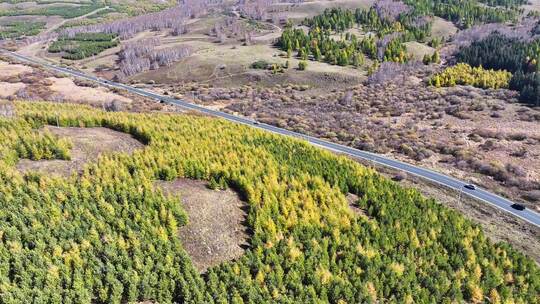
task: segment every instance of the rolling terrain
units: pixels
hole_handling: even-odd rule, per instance
[[[0,303],[540,303],[540,11],[534,1],[520,0],[133,0],[0,0]]]
[[[481,229],[454,211],[425,198],[413,189],[406,189],[355,162],[312,147],[303,142],[236,125],[223,120],[191,115],[157,114],[133,114],[101,111],[82,106],[16,102],[12,118],[2,118],[3,141],[0,166],[3,178],[2,234],[2,292],[7,303],[33,297],[44,301],[111,302],[137,301],[180,302],[297,301],[360,302],[364,301],[439,302],[449,298],[473,302],[483,301],[485,295],[491,299],[533,303],[537,300],[539,268],[536,264],[504,243],[493,244],[483,234]],[[249,244],[240,258],[209,268],[201,277],[184,249],[177,230],[190,221],[177,197],[165,195],[153,184],[158,180],[173,181],[179,178],[205,179],[212,189],[234,189],[247,204],[245,224],[249,233]],[[66,179],[37,173],[20,173],[15,166],[19,159],[69,159],[74,142],[41,132],[42,126],[55,123],[58,127],[108,128],[129,134],[146,146],[129,154],[121,152],[103,154],[95,161],[87,163],[82,172]],[[350,193],[357,197],[352,204],[363,212],[352,211],[346,198]]]

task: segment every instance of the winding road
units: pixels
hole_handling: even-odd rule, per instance
[[[106,86],[124,89],[130,92],[179,106],[179,107],[200,112],[225,119],[233,122],[242,124],[279,134],[303,139],[314,145],[325,149],[370,161],[377,164],[405,172],[456,190],[461,194],[466,195],[484,202],[502,210],[526,221],[535,226],[540,227],[540,214],[529,209],[521,210],[517,210],[511,207],[514,202],[492,193],[478,187],[474,190],[468,189],[464,187],[467,183],[431,170],[412,165],[372,153],[355,149],[350,147],[330,142],[314,137],[305,135],[263,123],[259,123],[250,119],[215,110],[210,109],[181,100],[161,95],[148,91],[123,84],[105,80],[74,70],[67,68],[53,65],[46,63],[12,52],[4,51],[4,53],[23,61],[40,65],[50,69],[54,70],[99,83]]]

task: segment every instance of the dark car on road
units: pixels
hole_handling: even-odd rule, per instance
[[[519,204],[515,203],[516,204],[512,204],[511,207],[511,208],[521,211],[525,210],[527,208],[523,205]]]
[[[464,186],[466,189],[472,190],[476,190],[476,186],[472,184],[468,184]]]

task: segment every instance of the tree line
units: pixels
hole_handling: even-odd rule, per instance
[[[107,49],[117,46],[119,42],[115,34],[97,33],[78,33],[71,35],[64,35],[60,37],[49,46],[48,51],[52,53],[63,53],[62,58],[73,60],[78,60],[94,56]]]
[[[512,74],[505,70],[488,70],[481,67],[483,66],[475,67],[471,67],[470,65],[463,63],[447,68],[443,71],[435,75],[429,80],[429,84],[438,87],[444,86],[469,85],[486,89],[493,89],[508,88]]]
[[[451,21],[459,27],[464,28],[469,28],[474,25],[488,23],[500,23],[508,21],[515,21],[522,11],[513,4],[523,2],[523,0],[496,0],[492,1],[486,0],[484,1],[468,0],[463,1],[459,0],[405,0],[404,2],[414,8],[414,11],[417,16],[437,16]],[[498,7],[484,5],[484,3],[490,4],[498,3],[505,4],[505,6],[496,6]]]
[[[514,73],[509,83],[509,89],[520,91],[520,100],[525,103],[540,106],[540,78],[538,74],[540,66],[538,55],[540,52],[540,40],[526,41],[513,37],[508,37],[497,32],[494,32],[482,40],[473,42],[468,46],[461,47],[456,55],[457,62],[463,62],[475,67],[481,66],[488,69],[505,70]]]
[[[303,24],[310,27],[309,33],[305,33],[301,28],[295,28],[289,24],[283,32],[278,42],[281,49],[287,52],[288,56],[292,56],[293,52],[297,52],[297,56],[304,60],[311,58],[317,61],[322,61],[343,66],[351,65],[358,66],[364,64],[364,57],[367,56],[375,60],[385,61],[404,62],[408,59],[405,46],[401,43],[412,36],[406,32],[395,35],[391,34],[382,36],[382,30],[379,39],[372,35],[359,39],[355,34],[345,31],[352,28],[356,24],[367,24],[367,20],[364,14],[360,10],[355,13],[350,10],[344,10],[340,8],[326,9],[321,15],[304,20]],[[336,40],[332,36],[333,32],[340,34],[340,40]]]
[[[64,303],[121,303],[142,301],[196,303],[375,303],[386,302],[411,303],[492,302],[538,303],[540,288],[540,270],[534,262],[505,243],[493,243],[483,234],[482,229],[459,214],[412,189],[406,189],[349,159],[317,149],[304,142],[271,134],[208,117],[184,115],[109,113],[83,106],[42,103],[16,103],[18,119],[0,119],[0,232],[0,291],[4,303],[37,302]],[[246,224],[252,233],[248,249],[240,259],[211,268],[203,275],[197,274],[178,237],[177,229],[188,220],[177,198],[166,196],[152,184],[155,179],[171,180],[180,177],[213,180],[212,184],[237,190],[249,205]],[[130,134],[148,146],[130,156],[120,153],[102,156],[94,163],[88,164],[80,175],[65,179],[36,174],[22,175],[13,167],[19,155],[15,148],[20,139],[31,140],[34,130],[47,124],[83,127],[105,127]],[[365,215],[354,215],[345,197],[349,192],[359,196],[354,205],[362,209]]]
[[[13,21],[4,24],[0,26],[0,39],[7,39],[18,38],[26,36],[34,36],[39,34],[45,27],[46,22],[31,22]]]

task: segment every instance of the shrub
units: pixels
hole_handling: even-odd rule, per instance
[[[264,60],[259,60],[257,61],[256,61],[251,64],[251,68],[256,69],[263,69],[265,70],[269,68],[270,64],[270,63]]]

